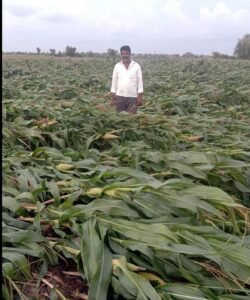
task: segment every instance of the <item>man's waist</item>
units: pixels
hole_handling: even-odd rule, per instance
[[[123,96],[128,97],[126,96],[130,96],[134,97],[132,96],[137,96],[138,92],[136,89],[117,89],[116,91],[116,95]]]
[[[124,101],[127,100],[133,100],[137,99],[137,95],[136,97],[122,96],[116,95],[117,100],[123,101],[124,99]]]

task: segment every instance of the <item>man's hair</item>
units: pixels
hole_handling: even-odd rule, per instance
[[[130,46],[126,45],[125,45],[120,48],[120,52],[125,51],[129,52],[130,53],[131,53],[131,49]]]

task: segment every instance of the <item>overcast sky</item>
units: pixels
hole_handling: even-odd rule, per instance
[[[36,47],[40,47],[42,51],[48,52],[52,48],[57,50],[64,51],[67,45],[76,47],[79,52],[85,51],[106,52],[109,47],[119,50],[120,46],[126,44],[130,45],[133,53],[164,53],[169,54],[191,52],[197,54],[210,54],[214,51],[232,55],[238,39],[250,32],[250,0],[127,0],[123,1],[115,0],[3,0],[3,51],[29,51],[36,52]]]

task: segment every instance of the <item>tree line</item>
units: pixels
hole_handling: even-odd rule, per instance
[[[77,48],[75,47],[70,46],[66,46],[65,51],[56,51],[56,49],[52,48],[47,52],[43,51],[40,47],[36,47],[36,52],[28,51],[30,52],[24,51],[13,51],[3,52],[3,54],[7,54],[28,55],[45,55],[61,57],[96,57],[100,56],[101,57],[114,58],[118,57],[118,51],[114,49],[107,49],[107,52],[103,53],[95,52],[91,51],[83,52],[77,52]]]
[[[49,52],[43,52],[42,53],[41,48],[37,47],[36,49],[36,53],[32,53],[32,54],[36,54],[38,55],[43,54],[47,55],[56,56],[78,57],[82,57],[89,56],[87,57],[105,56],[112,57],[110,58],[117,57],[119,52],[113,49],[108,49],[107,52],[103,53],[93,52],[94,51],[81,52],[77,52],[77,48],[75,47],[70,46],[66,46],[65,51],[58,51],[57,53],[56,49],[49,49]]]
[[[115,60],[118,56],[118,51],[114,49],[110,48],[104,53],[100,53],[91,51],[85,52],[77,52],[77,48],[70,46],[66,46],[65,51],[57,51],[53,48],[49,49],[49,52],[42,52],[41,48],[39,47],[36,48],[36,52],[23,52],[19,51],[15,52],[5,52],[11,54],[31,54],[42,55],[40,54],[46,55],[62,57],[64,56],[69,57],[97,57],[101,56],[101,57],[105,56],[108,60],[110,59]],[[250,59],[250,34],[246,34],[243,38],[239,39],[235,47],[233,56],[221,53],[216,51],[212,52],[212,57],[217,58],[235,58]],[[157,54],[136,54],[139,56],[146,56],[144,57],[153,56],[173,56],[178,57],[181,55],[175,54],[171,55]],[[182,55],[184,57],[200,57],[204,55],[196,55],[190,52],[187,52]]]

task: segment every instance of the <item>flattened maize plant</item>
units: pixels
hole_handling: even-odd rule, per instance
[[[109,92],[113,63],[101,58],[82,59],[76,61],[42,57],[3,56],[3,94],[2,227],[2,299],[79,299],[99,300],[110,299],[167,300],[204,299],[221,300],[250,300],[250,196],[250,88],[250,61],[204,58],[163,58],[139,59],[144,74],[145,100],[137,115],[117,114],[109,104]]]

